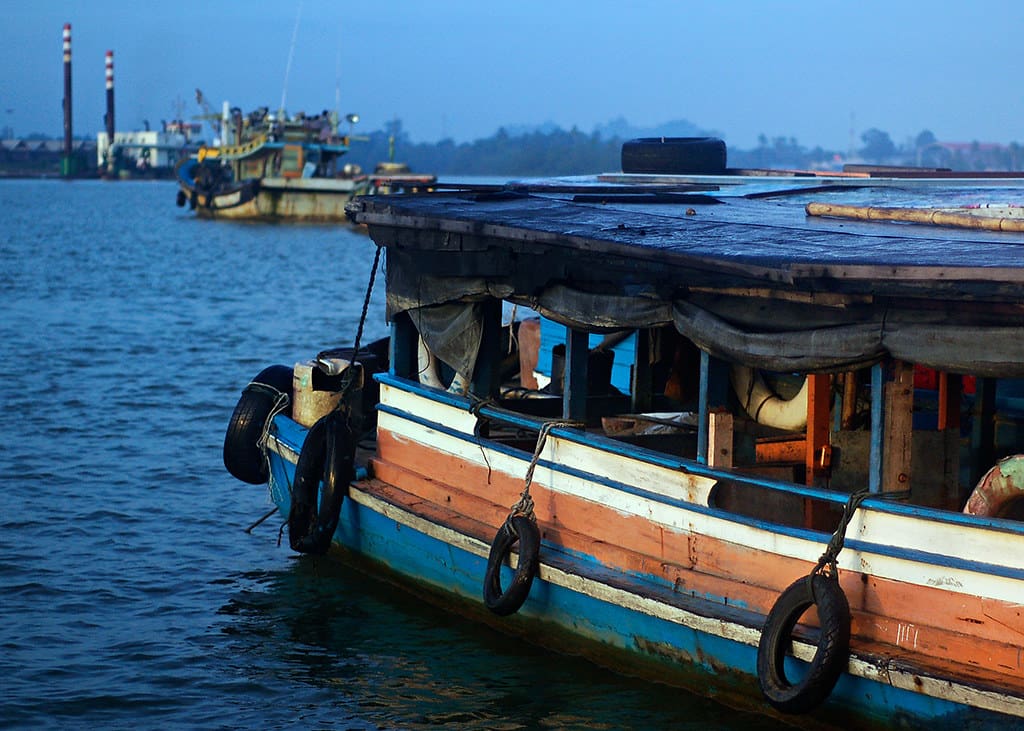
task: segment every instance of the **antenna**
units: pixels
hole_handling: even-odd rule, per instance
[[[280,116],[284,117],[287,89],[291,66],[295,48],[300,21],[302,8],[302,3],[300,2],[298,7],[297,14],[290,47],[286,66],[280,111]]]
[[[338,44],[336,60],[336,77],[335,100],[335,112],[340,115],[340,83],[342,47],[342,38],[341,25],[339,22]]]

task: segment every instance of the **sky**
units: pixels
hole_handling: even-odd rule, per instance
[[[0,125],[21,136],[36,132],[63,135],[61,35],[64,22],[72,24],[73,122],[75,135],[92,135],[104,127],[104,51],[114,51],[117,130],[159,127],[161,120],[200,115],[197,87],[218,112],[224,100],[246,112],[260,106],[315,113],[328,108],[361,116],[355,131],[374,131],[397,117],[413,141],[430,142],[449,137],[460,143],[493,135],[499,128],[550,124],[587,131],[622,116],[637,128],[683,118],[743,149],[756,147],[759,136],[795,138],[802,146],[841,150],[861,145],[860,134],[871,128],[884,130],[898,145],[929,129],[940,141],[1024,142],[1024,92],[1019,81],[1024,65],[1024,20],[1018,0],[717,0],[542,0],[245,0],[0,0]]]

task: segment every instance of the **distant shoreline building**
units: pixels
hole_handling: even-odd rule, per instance
[[[0,178],[47,177],[57,177],[61,175],[61,162],[64,155],[64,142],[60,139],[21,139],[16,138],[0,140]],[[73,139],[70,152],[80,160],[80,176],[85,177],[95,177],[97,170],[95,159],[96,142],[86,139]]]

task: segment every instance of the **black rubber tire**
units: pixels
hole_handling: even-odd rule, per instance
[[[297,552],[318,555],[325,554],[329,549],[339,522],[341,506],[349,483],[354,476],[354,451],[355,441],[349,429],[345,415],[336,411],[323,416],[311,427],[304,440],[296,466],[288,520],[289,544]]]
[[[726,145],[721,139],[706,137],[687,137],[679,138],[665,137],[663,138],[641,138],[625,142],[621,149],[621,163],[623,173],[670,174],[720,174],[726,170]]]
[[[525,601],[539,568],[540,533],[536,523],[533,519],[520,515],[516,515],[505,522],[498,531],[492,543],[484,581],[484,601],[488,609],[499,616],[506,616],[517,612]],[[512,547],[519,542],[519,555],[518,564],[508,588],[503,591],[501,585],[501,567],[510,555]]]
[[[760,687],[765,697],[773,707],[785,713],[800,714],[809,712],[822,703],[832,691],[840,675],[847,666],[849,657],[850,613],[848,602],[836,578],[815,573],[814,578],[803,577],[791,584],[780,596],[767,617],[758,647],[757,670]],[[791,646],[792,632],[801,615],[811,606],[816,604],[821,627],[816,651],[805,676],[797,683],[791,683],[785,675],[784,664],[787,651]]]
[[[225,466],[230,474],[242,481],[252,484],[265,484],[269,478],[268,466],[259,442],[279,392],[290,395],[288,405],[282,413],[291,415],[292,369],[282,365],[272,365],[260,372],[243,391],[229,422],[224,441],[223,456]]]

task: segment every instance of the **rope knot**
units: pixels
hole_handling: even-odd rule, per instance
[[[824,552],[819,559],[815,568],[811,571],[810,578],[818,574],[830,576],[838,579],[838,572],[837,561],[838,555],[844,547],[847,528],[853,516],[861,504],[870,494],[868,490],[862,490],[851,494],[844,508],[843,515]]]

